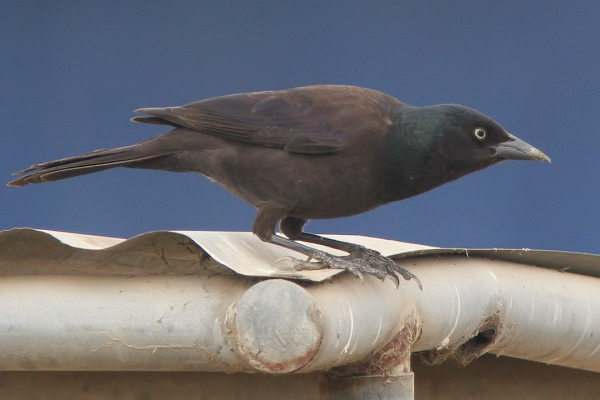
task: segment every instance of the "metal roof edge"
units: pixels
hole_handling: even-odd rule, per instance
[[[486,258],[486,259],[506,261],[527,265],[551,269],[583,275],[600,277],[600,255],[584,253],[550,250],[518,249],[502,249],[498,248],[482,249],[452,248],[433,248],[431,249],[420,250],[393,255],[391,258],[399,262],[413,258],[428,257],[458,256]]]
[[[287,249],[261,241],[250,232],[208,231],[153,231],[125,239],[29,228],[15,228],[0,232],[0,274],[26,274],[47,273],[58,260],[61,266],[69,265],[68,270],[56,271],[52,273],[72,273],[76,272],[130,274],[196,274],[208,269],[218,269],[216,264],[220,264],[241,275],[263,277],[276,277],[321,281],[341,272],[337,270],[292,271],[284,261],[290,257],[303,258],[304,256]],[[333,238],[363,245],[378,251],[400,262],[414,258],[454,256],[494,259],[570,272],[589,276],[600,277],[600,255],[560,251],[523,249],[487,249],[441,248],[356,235],[324,235]],[[20,266],[9,271],[5,267],[10,263]],[[113,264],[119,264],[120,270],[115,269]]]

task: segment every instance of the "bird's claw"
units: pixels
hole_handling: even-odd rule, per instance
[[[335,256],[328,253],[320,252],[310,257],[318,262],[300,261],[299,259],[293,268],[297,271],[302,270],[310,270],[328,268],[345,270],[362,280],[364,274],[369,274],[374,276],[383,281],[388,276],[398,288],[400,282],[397,273],[401,275],[407,281],[413,279],[422,291],[422,286],[420,280],[413,274],[400,266],[390,259],[371,249],[356,245],[352,248],[347,256]]]

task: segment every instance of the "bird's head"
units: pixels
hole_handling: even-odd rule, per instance
[[[529,160],[550,161],[550,158],[540,151],[527,143],[510,134],[499,124],[489,117],[475,110],[463,106],[450,104],[443,104],[430,107],[426,107],[436,125],[433,131],[436,136],[435,141],[441,154],[449,165],[458,168],[467,168],[473,171],[478,170],[505,160]]]

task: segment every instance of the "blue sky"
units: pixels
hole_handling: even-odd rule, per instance
[[[0,139],[0,171],[6,183],[13,172],[33,164],[104,148],[128,145],[165,132],[163,127],[130,123],[134,108],[179,105],[209,97],[240,92],[281,89],[312,84],[350,84],[378,89],[415,106],[456,102],[487,113],[514,134],[552,157],[552,164],[533,162],[507,162],[470,175],[428,193],[353,217],[310,222],[308,231],[359,234],[447,247],[523,247],[600,253],[600,132],[600,2],[420,2],[281,2],[144,2],[134,1],[7,1],[0,4]],[[137,170],[117,169],[58,182],[17,188],[0,186],[0,230],[23,226],[127,238],[151,230],[250,230],[254,209],[200,175]]]

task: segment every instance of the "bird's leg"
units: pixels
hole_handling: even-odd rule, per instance
[[[406,280],[414,279],[418,286],[422,288],[420,280],[413,274],[378,252],[359,245],[336,240],[309,233],[303,232],[303,228],[307,221],[303,219],[284,215],[288,210],[273,203],[265,203],[260,208],[253,225],[253,231],[260,239],[295,251],[305,255],[309,258],[305,261],[294,259],[294,270],[311,270],[328,268],[345,270],[361,278],[363,274],[370,274],[382,280],[388,277],[399,287],[398,273]],[[297,242],[300,241],[311,243],[339,250],[349,254],[346,256],[336,256]],[[274,234],[275,224],[279,221],[280,229],[287,238]],[[318,262],[310,262],[311,258]]]
[[[337,240],[328,238],[318,235],[305,232],[302,232],[294,239],[306,242],[316,244],[346,252],[350,254],[357,252],[370,250],[363,246],[356,244]]]
[[[327,238],[318,235],[302,232],[291,240],[276,235],[272,236],[270,242],[298,252],[318,261],[312,262],[297,260],[294,270],[310,270],[326,268],[343,269],[348,271],[354,275],[362,278],[363,273],[371,274],[382,280],[389,276],[398,287],[399,281],[396,271],[406,280],[413,279],[422,290],[421,281],[413,274],[378,252],[360,245],[345,242]],[[347,252],[348,256],[335,256],[297,242],[296,240],[312,243]]]

